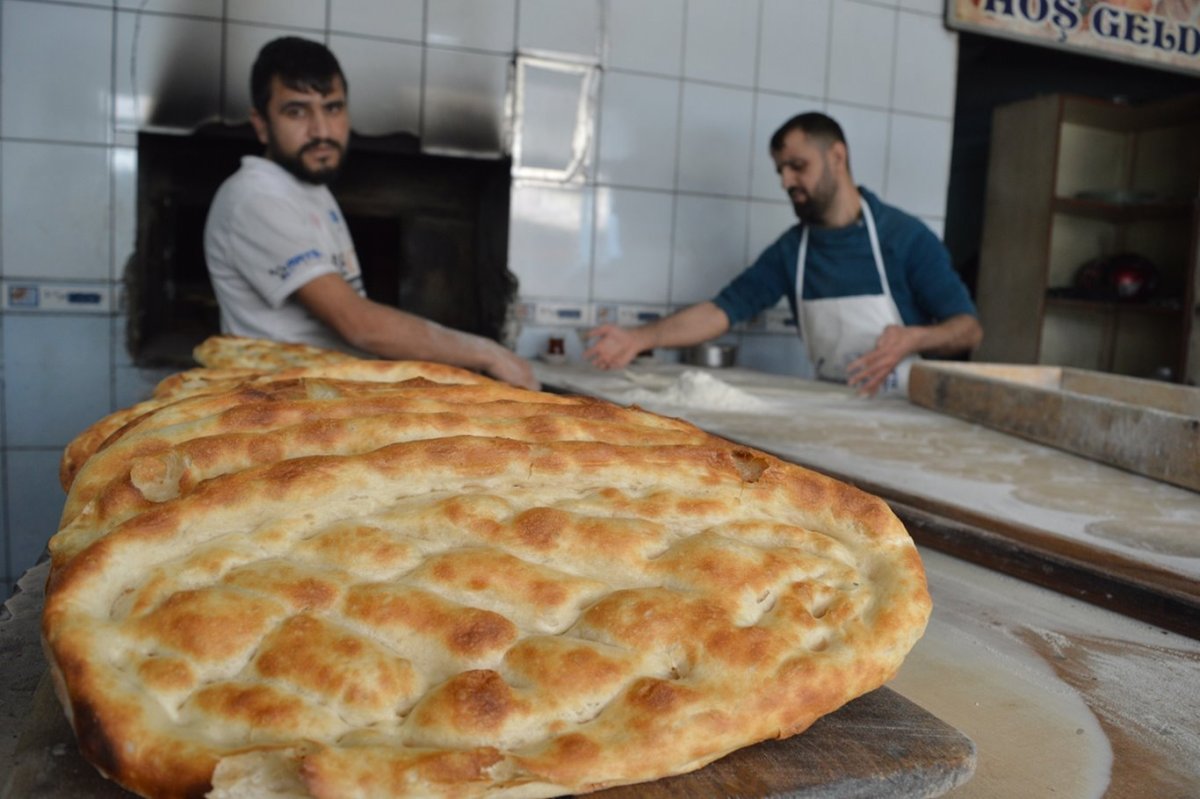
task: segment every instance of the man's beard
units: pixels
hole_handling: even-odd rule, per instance
[[[331,139],[316,139],[307,143],[293,156],[285,155],[279,152],[273,140],[269,145],[269,157],[301,181],[317,185],[325,185],[331,183],[339,174],[346,157],[345,148],[338,142]],[[338,149],[339,157],[335,164],[316,170],[309,169],[303,162],[303,156],[305,152],[319,145],[328,145]]]
[[[837,184],[828,163],[824,163],[821,177],[811,193],[807,193],[807,200],[803,202],[798,202],[793,198],[793,207],[797,216],[803,223],[818,226],[823,225],[828,212],[833,206],[837,191]]]

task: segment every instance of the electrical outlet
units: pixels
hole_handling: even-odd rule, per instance
[[[590,309],[585,303],[564,303],[539,301],[535,303],[535,310],[531,321],[535,324],[553,326],[585,326],[590,324]]]
[[[620,305],[617,312],[617,323],[622,326],[633,326],[640,325],[655,321],[665,315],[665,309],[660,306]]]
[[[42,283],[18,281],[5,281],[3,285],[4,309],[12,311],[91,313],[109,313],[112,308],[112,288],[106,284],[84,284]]]

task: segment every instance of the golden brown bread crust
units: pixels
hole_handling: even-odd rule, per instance
[[[215,797],[244,796],[275,772],[302,797],[551,796],[682,773],[755,741],[802,732],[818,717],[889,679],[923,630],[931,607],[919,558],[906,532],[884,503],[840,482],[710,436],[685,423],[593,401],[528,392],[494,383],[452,386],[412,384],[359,393],[355,382],[332,380],[313,386],[284,381],[196,396],[151,411],[96,453],[73,481],[70,522],[57,539],[42,628],[60,692],[86,756],[105,773],[146,797],[202,796],[218,775]]]
[[[153,398],[106,416],[92,425],[67,445],[60,463],[60,483],[68,491],[75,475],[87,459],[125,426],[154,411],[189,397],[224,393],[239,387],[262,387],[266,390],[292,383],[311,396],[323,382],[357,382],[390,384],[405,381],[422,380],[451,385],[487,385],[494,381],[469,371],[442,364],[414,361],[375,361],[355,360],[344,356],[338,360],[306,367],[291,367],[278,370],[243,368],[195,369],[168,376],[156,387]]]
[[[233,368],[243,368],[273,371],[296,366],[309,366],[353,360],[353,356],[340,352],[298,343],[289,343],[228,335],[216,335],[209,338],[193,349],[193,357],[202,366],[216,369]]]

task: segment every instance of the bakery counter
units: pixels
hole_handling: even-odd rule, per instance
[[[1191,689],[1200,675],[1200,643],[928,549],[922,550],[935,608],[926,632],[889,687],[973,739],[977,753],[974,777],[946,795],[958,799],[1009,799],[1013,797],[1055,796],[1061,799],[1191,797],[1200,781],[1200,694]],[[90,768],[79,758],[47,684],[37,633],[45,565],[34,569],[21,580],[22,592],[7,603],[0,631],[3,676],[0,707],[0,799],[83,799],[84,793],[55,791],[56,778],[78,786]],[[91,796],[112,797],[128,795],[94,779],[100,788]]]
[[[711,432],[845,480],[885,498],[922,543],[1193,637],[1200,635],[1200,494],[911,404],[902,396],[859,398],[845,387],[742,369],[701,369],[671,364],[645,364],[615,372],[602,372],[585,365],[538,363],[537,374],[545,385],[684,418]]]

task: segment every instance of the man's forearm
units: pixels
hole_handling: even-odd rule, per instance
[[[716,337],[726,332],[730,326],[728,317],[718,306],[711,302],[702,302],[643,326],[639,330],[646,336],[647,348],[690,346]]]
[[[490,349],[498,344],[482,337],[447,328],[437,323],[382,304],[372,303],[366,310],[360,324],[348,327],[343,335],[351,344],[379,357],[397,360],[424,360],[446,363],[470,369],[483,370],[489,367],[493,360]]]
[[[917,351],[922,354],[938,356],[951,356],[971,351],[978,347],[982,340],[983,330],[977,319],[969,314],[959,314],[934,325],[921,327],[922,334]]]

